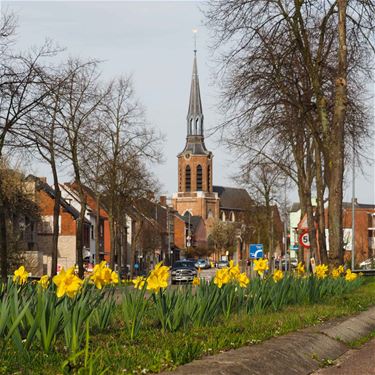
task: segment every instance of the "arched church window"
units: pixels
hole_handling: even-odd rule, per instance
[[[189,165],[187,165],[185,171],[185,190],[188,192],[192,191],[191,190],[191,170]]]
[[[203,177],[202,169],[201,165],[198,165],[197,168],[196,175],[197,173],[196,185],[197,183],[196,190],[198,191],[202,191],[202,187]]]
[[[208,218],[212,218],[213,217],[213,213],[211,209],[209,209],[208,212],[207,216]]]
[[[226,216],[224,211],[222,211],[221,214],[221,219],[222,221],[226,221]]]
[[[198,117],[195,121],[195,133],[196,135],[200,133],[198,131],[199,127],[199,119]]]
[[[208,165],[207,170],[207,190],[210,191],[211,177],[211,170],[210,165]]]
[[[233,211],[231,211],[230,216],[230,220],[231,222],[235,222],[235,215]]]

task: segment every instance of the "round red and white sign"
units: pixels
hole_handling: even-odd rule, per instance
[[[300,245],[306,248],[310,248],[309,234],[307,230],[306,230],[302,232],[299,237],[299,241]]]

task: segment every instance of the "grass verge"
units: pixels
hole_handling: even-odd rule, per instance
[[[318,304],[299,306],[290,306],[278,312],[269,312],[257,315],[243,315],[234,316],[227,320],[218,320],[209,327],[162,334],[151,317],[136,341],[130,342],[119,319],[115,319],[110,329],[105,332],[99,333],[92,332],[90,339],[90,351],[98,351],[96,369],[108,368],[110,374],[143,374],[168,370],[189,362],[200,357],[243,346],[258,343],[273,337],[282,335],[292,331],[319,324],[327,320],[352,315],[366,309],[370,306],[375,305],[375,278],[368,278],[363,285],[351,293],[338,297],[329,298]],[[31,354],[31,360],[25,361],[17,357],[10,347],[6,347],[0,356],[0,374],[61,374],[61,363],[68,357],[60,343],[58,352],[47,355],[34,349]],[[352,346],[363,344],[358,340]],[[73,368],[70,373],[75,373]]]

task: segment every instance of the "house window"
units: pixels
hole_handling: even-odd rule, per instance
[[[197,191],[202,191],[202,169],[201,165],[198,165],[197,168]]]
[[[191,190],[191,170],[189,165],[187,165],[185,171],[185,190],[188,192],[192,191]]]

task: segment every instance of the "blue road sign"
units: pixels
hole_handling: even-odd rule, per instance
[[[263,256],[263,244],[250,244],[249,248],[250,258],[255,259],[262,258]]]

